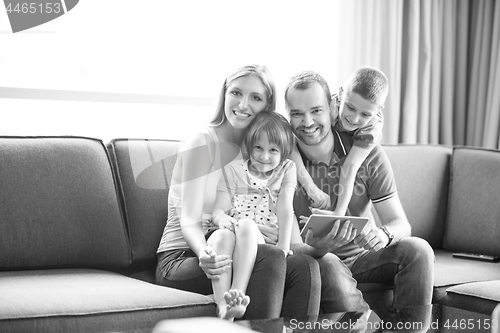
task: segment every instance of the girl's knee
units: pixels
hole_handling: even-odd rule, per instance
[[[253,220],[244,218],[239,220],[235,227],[244,230],[257,230],[258,232],[258,228]]]
[[[227,229],[219,229],[212,233],[207,242],[207,245],[211,246],[216,252],[221,251],[225,251],[234,249],[235,240],[235,236],[233,232]]]
[[[256,224],[253,220],[249,219],[240,219],[236,225],[235,226],[235,232],[237,235],[240,234],[246,237],[256,237],[260,235],[260,232]]]

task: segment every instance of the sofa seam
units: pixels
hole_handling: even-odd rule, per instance
[[[452,149],[452,153],[450,157],[449,164],[449,173],[448,196],[446,213],[445,226],[443,236],[443,240],[442,245],[443,249],[448,251],[449,245],[448,237],[447,237],[449,230],[451,211],[451,206],[450,202],[453,194],[454,193],[453,189],[454,171],[453,169],[455,157],[455,152],[457,148],[455,145]]]
[[[120,179],[120,175],[117,164],[117,159],[116,154],[114,151],[114,146],[110,144],[115,140],[112,140],[109,142],[110,146],[103,143],[104,148],[106,152],[111,169],[113,180],[115,187],[115,191],[117,198],[117,202],[120,208],[120,214],[122,218],[122,224],[124,228],[128,249],[129,261],[127,267],[131,266],[133,262],[133,254],[131,241],[130,236],[130,231],[128,219],[128,214],[126,205],[123,194],[123,190]],[[112,157],[113,154],[114,160]]]

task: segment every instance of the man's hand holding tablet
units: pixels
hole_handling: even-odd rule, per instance
[[[332,229],[334,225],[335,221],[340,220],[339,230],[346,221],[350,221],[352,226],[353,231],[355,229],[358,236],[368,222],[368,218],[364,217],[343,216],[339,216],[316,214],[312,214],[308,219],[304,227],[301,232],[301,236],[305,237],[310,228],[313,232],[314,237],[322,237],[328,234]]]

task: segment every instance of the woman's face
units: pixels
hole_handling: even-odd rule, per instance
[[[232,81],[228,87],[225,94],[225,102],[224,109],[225,115],[230,124],[235,128],[242,129],[246,128],[251,122],[254,116],[267,108],[267,102],[268,98],[265,87],[260,80],[260,79],[254,76],[244,76]]]

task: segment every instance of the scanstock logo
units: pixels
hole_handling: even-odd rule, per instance
[[[19,1],[11,0],[4,0],[5,6],[13,33],[19,32],[25,30],[38,26],[55,19],[65,14],[75,7],[80,0],[23,0]]]

